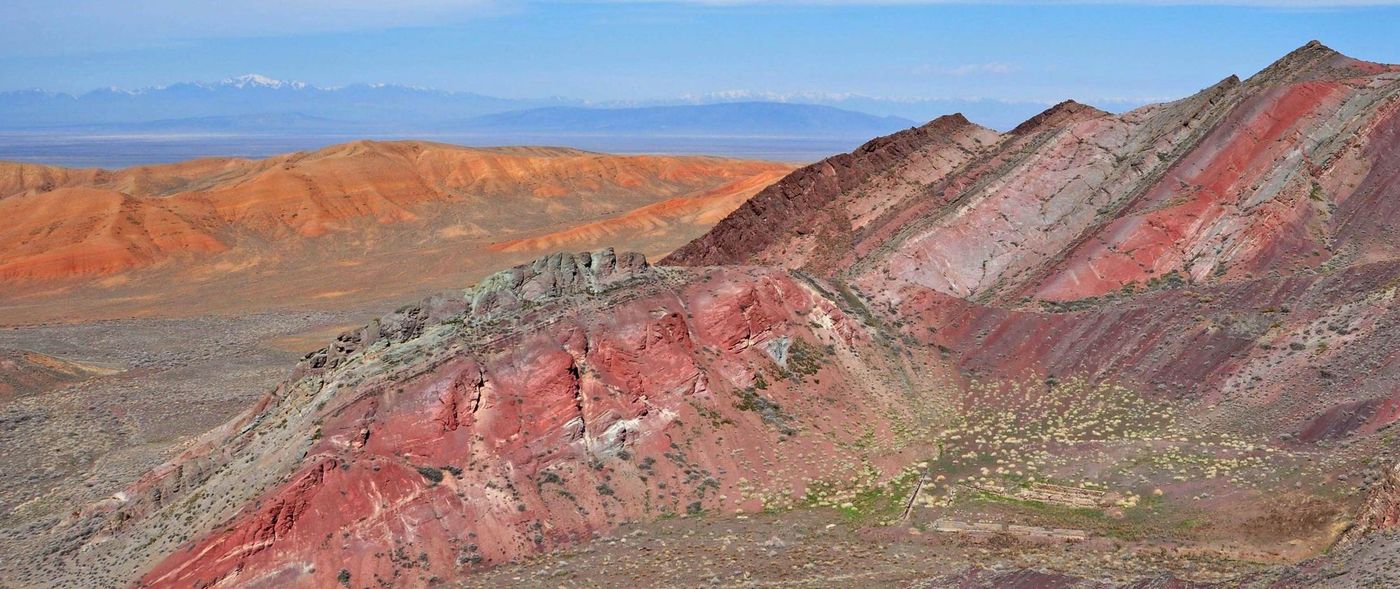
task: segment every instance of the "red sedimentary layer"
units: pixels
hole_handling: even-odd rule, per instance
[[[811,478],[833,475],[829,461],[846,462],[858,473],[866,461],[812,424],[856,422],[874,424],[879,440],[892,435],[881,417],[902,409],[893,391],[869,388],[858,373],[875,359],[852,364],[856,349],[875,356],[860,327],[816,288],[777,270],[743,269],[696,273],[651,270],[635,257],[557,256],[495,276],[461,302],[436,299],[396,313],[308,358],[293,382],[215,438],[134,487],[125,500],[104,505],[121,523],[112,533],[131,533],[129,523],[202,511],[181,501],[194,488],[246,494],[252,490],[225,477],[221,464],[282,464],[285,474],[270,479],[266,490],[200,540],[175,550],[142,577],[141,586],[235,585],[242,587],[325,586],[345,571],[352,578],[415,586],[588,537],[619,522],[699,510],[761,509],[765,505],[753,489],[795,490]],[[355,375],[377,342],[442,350],[444,356],[413,355],[385,361],[384,372],[363,381]],[[464,313],[468,325],[498,325],[497,317],[536,327],[491,335],[488,343],[437,321]],[[820,472],[786,459],[796,453],[830,457]],[[787,370],[784,365],[795,353],[821,356],[820,364]],[[263,457],[260,448],[283,435],[292,443]],[[696,435],[696,428],[723,428],[723,436]],[[586,294],[600,301],[561,305]],[[148,499],[156,487],[184,493],[161,492],[159,501]]]

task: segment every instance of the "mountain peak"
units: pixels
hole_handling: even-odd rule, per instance
[[[1109,115],[1106,111],[1072,100],[1065,100],[1047,109],[1022,123],[1012,130],[1010,134],[1028,134],[1047,128],[1062,126],[1093,118]]]
[[[1379,73],[1383,71],[1398,69],[1393,66],[1359,60],[1347,56],[1327,46],[1316,40],[1312,40],[1285,55],[1247,80],[1247,84],[1258,85],[1286,84],[1298,81],[1318,79],[1342,79]]]
[[[272,78],[257,73],[252,73],[225,79],[219,85],[235,87],[240,89],[251,88],[259,88],[280,89],[284,88],[301,89],[308,87],[306,83],[298,81],[285,81]]]
[[[1299,64],[1313,62],[1320,60],[1343,56],[1342,54],[1334,50],[1317,40],[1311,40],[1290,52],[1275,62],[1275,64]]]
[[[1292,53],[1305,52],[1315,52],[1338,53],[1334,50],[1333,50],[1322,43],[1319,40],[1313,39],[1301,46]]]
[[[960,112],[940,116],[930,121],[923,126],[927,127],[959,127],[973,124],[964,114]]]

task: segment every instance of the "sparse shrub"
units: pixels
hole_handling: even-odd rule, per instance
[[[790,349],[787,364],[789,370],[794,373],[805,376],[816,374],[822,366],[823,351],[810,344],[803,339],[798,338],[793,341]]]
[[[772,425],[785,435],[790,435],[796,432],[788,423],[789,416],[783,412],[779,404],[756,393],[753,389],[749,388],[739,392],[740,401],[735,404],[736,409],[755,412],[759,414],[763,421]]]
[[[428,466],[421,466],[416,469],[419,473],[434,484],[440,483],[444,479],[444,475],[440,469]]]

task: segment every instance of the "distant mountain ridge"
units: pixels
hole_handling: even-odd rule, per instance
[[[898,117],[870,115],[826,106],[764,102],[737,102],[724,104],[609,108],[552,107],[481,116],[464,122],[460,129],[481,132],[527,133],[531,132],[705,135],[717,134],[741,136],[855,136],[889,132],[917,125],[914,121]]]
[[[76,95],[31,90],[0,94],[0,159],[42,164],[115,169],[129,166],[179,162],[194,156],[260,158],[293,151],[310,150],[358,139],[398,140],[421,139],[475,146],[522,145],[557,145],[604,152],[710,155],[807,163],[853,147],[868,138],[915,126],[914,120],[796,102],[734,101],[730,95],[713,104],[695,104],[684,101],[592,103],[568,98],[513,99],[397,85],[363,84],[329,89],[252,74],[212,83],[186,83],[136,90],[104,89]]]
[[[718,137],[859,137],[917,126],[914,121],[898,117],[884,117],[816,105],[769,103],[762,102],[625,108],[548,107],[487,115],[435,125],[431,133],[451,132],[509,137],[595,135]],[[386,129],[377,123],[333,119],[296,112],[278,112],[163,119],[142,122],[97,124],[61,128],[64,132],[85,133],[120,132],[153,133],[284,133],[290,131],[332,134],[378,133]]]
[[[1007,130],[1054,104],[1052,100],[1011,100],[992,98],[921,97],[917,98],[872,96],[854,93],[799,92],[789,93],[735,91],[709,94],[682,99],[687,104],[717,104],[731,102],[771,102],[819,105],[883,116],[894,116],[925,122],[949,113],[960,113],[976,123],[997,130]],[[1094,104],[1111,112],[1122,112],[1168,98],[1104,98],[1091,100]]]
[[[0,93],[0,129],[23,129],[145,123],[149,121],[296,113],[306,116],[349,122],[377,122],[384,127],[423,125],[432,122],[461,119],[497,112],[578,103],[565,99],[522,100],[388,84],[358,84],[327,89],[299,82],[277,80],[254,73],[213,83],[192,82],[133,90],[107,88],[76,95],[33,90]]]
[[[885,98],[846,93],[785,93],[734,91],[670,98],[598,102],[564,97],[504,98],[469,92],[453,91],[394,84],[355,84],[337,87],[318,87],[304,82],[281,80],[258,74],[246,74],[214,82],[188,82],[138,89],[103,88],[75,95],[36,89],[0,92],[0,130],[104,126],[108,129],[141,123],[215,117],[261,116],[294,114],[340,122],[333,130],[373,131],[419,130],[445,123],[458,125],[469,119],[509,112],[559,107],[598,110],[686,107],[734,104],[813,105],[922,122],[950,112],[962,112],[972,120],[996,129],[1007,129],[1049,106],[1049,102],[1013,101],[985,98]],[[1144,102],[1119,100],[1100,105],[1116,112],[1139,106]],[[861,137],[888,132],[868,129],[859,133]]]

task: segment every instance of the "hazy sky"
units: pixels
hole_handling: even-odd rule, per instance
[[[1400,8],[1394,1],[1240,0],[1233,2],[1045,2],[1025,4],[898,1],[606,1],[534,2],[519,0],[9,0],[0,23],[0,90],[35,88],[74,92],[109,86],[132,88],[186,81],[213,81],[248,72],[330,86],[359,82],[399,83],[514,97],[564,96],[598,100],[655,98],[728,91],[854,93],[885,97],[940,97],[1051,101],[1063,98],[1140,100],[1179,97],[1234,73],[1248,75],[1313,37],[1353,57],[1400,63]]]

